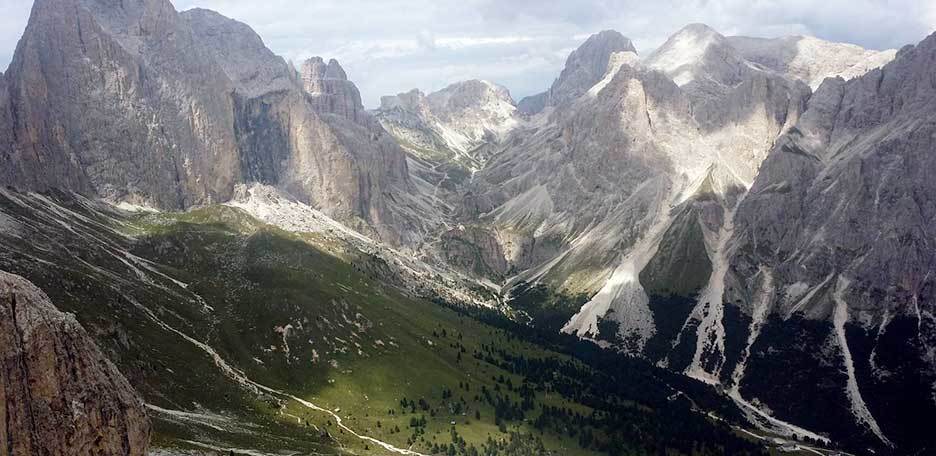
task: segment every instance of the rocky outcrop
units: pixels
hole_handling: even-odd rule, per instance
[[[30,455],[34,454],[140,456],[145,455],[150,433],[150,426],[142,401],[114,365],[107,360],[72,315],[59,312],[44,293],[21,277],[0,272],[0,391],[0,441],[4,442],[0,455]]]
[[[316,112],[323,114],[333,114],[355,122],[363,122],[362,115],[364,111],[360,94],[356,86],[348,80],[346,73],[337,61],[332,59],[326,64],[321,57],[312,57],[304,62],[301,68],[301,78],[304,90],[309,94]]]

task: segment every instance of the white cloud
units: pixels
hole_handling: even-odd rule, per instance
[[[295,61],[314,55],[339,59],[360,88],[367,104],[374,107],[381,96],[418,87],[429,92],[455,81],[471,78],[489,79],[507,86],[517,98],[545,89],[558,74],[568,53],[591,34],[604,29],[615,29],[632,39],[643,54],[651,50],[684,25],[693,22],[705,22],[725,34],[768,36],[805,34],[877,48],[888,48],[918,41],[936,28],[936,2],[929,0],[660,0],[653,2],[639,0],[405,0],[175,0],[177,8],[205,7],[250,24],[274,51]],[[9,60],[27,19],[31,0],[0,0],[0,67]]]
[[[476,46],[513,44],[518,43],[522,43],[536,41],[537,38],[526,36],[494,36],[490,37],[450,37],[440,38],[435,40],[435,45],[446,47],[455,50]]]
[[[936,31],[936,1],[930,5],[925,17],[930,31]]]

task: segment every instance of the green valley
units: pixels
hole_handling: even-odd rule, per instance
[[[129,213],[70,194],[41,195],[0,192],[1,268],[27,277],[46,291],[62,310],[74,313],[145,398],[157,429],[154,445],[167,455],[210,450],[239,454],[416,454],[513,455],[682,454],[761,453],[761,444],[700,410],[713,410],[726,419],[738,418],[731,406],[695,382],[577,340],[516,323],[499,310],[466,307],[429,296],[413,297],[375,277],[367,254],[312,234],[291,233],[262,223],[238,208],[213,206],[184,213]]]

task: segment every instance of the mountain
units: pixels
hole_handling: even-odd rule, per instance
[[[458,226],[443,236],[448,261],[501,280],[513,306],[540,326],[573,333],[609,347],[645,357],[666,368],[724,388],[754,423],[771,432],[816,440],[835,439],[850,447],[886,451],[927,446],[923,431],[914,430],[920,416],[932,416],[932,324],[923,286],[928,279],[926,186],[916,174],[931,167],[922,155],[928,135],[932,83],[928,40],[879,70],[870,69],[888,53],[861,53],[859,60],[820,66],[773,67],[751,61],[735,44],[748,39],[728,38],[701,24],[686,26],[643,60],[631,52],[614,52],[596,59],[608,61],[607,72],[587,89],[544,114],[543,120],[515,129],[462,193]],[[863,73],[851,81],[829,79],[813,95],[807,83],[843,72]],[[817,416],[812,404],[843,411],[833,419]],[[894,404],[906,400],[911,413],[899,415]],[[775,380],[773,372],[791,369],[796,375]],[[787,50],[763,50],[781,60]],[[822,52],[835,52],[839,45],[818,45]],[[792,339],[799,341],[793,348],[776,345]]]
[[[746,60],[790,77],[803,80],[815,91],[827,77],[841,77],[847,80],[860,76],[893,60],[897,51],[892,49],[883,51],[867,50],[853,44],[831,42],[808,36],[792,36],[770,39],[733,36],[727,38],[729,44],[739,52]]]
[[[857,422],[869,437],[887,445],[898,443],[905,448],[932,446],[917,419],[936,413],[936,362],[934,354],[933,278],[929,271],[933,260],[932,205],[927,197],[934,189],[928,175],[936,164],[930,149],[936,123],[936,34],[900,51],[893,62],[850,81],[827,79],[812,97],[798,125],[779,140],[737,213],[728,281],[735,290],[725,302],[741,302],[742,313],[756,316],[751,324],[748,363],[739,392],[749,397],[756,397],[777,412],[821,428],[836,420],[818,420],[786,402],[800,394],[808,380],[791,376],[769,385],[757,378],[760,373],[780,367],[830,377],[812,390],[848,405],[839,409],[842,421]],[[774,351],[772,336],[827,341],[825,351],[797,344]],[[763,296],[756,302],[743,296]]]
[[[795,122],[810,92],[806,86],[768,72],[750,69],[736,59],[737,81],[720,91],[698,92],[681,89],[667,74],[641,62],[633,51],[615,52],[616,46],[598,46],[611,54],[601,56],[591,51],[614,34],[603,33],[590,38],[571,58],[564,75],[578,74],[584,56],[607,63],[604,74],[586,89],[571,91],[581,96],[555,107],[544,121],[514,132],[466,191],[460,211],[465,230],[454,230],[450,235],[468,243],[491,238],[507,264],[489,264],[511,286],[520,282],[544,282],[576,302],[582,294],[597,298],[574,304],[566,303],[560,313],[569,319],[585,304],[578,316],[563,327],[572,332],[597,335],[599,321],[609,310],[625,321],[621,332],[636,335],[635,349],[639,350],[654,333],[645,294],[636,276],[653,257],[666,231],[679,218],[692,228],[697,217],[704,217],[693,249],[704,254],[718,236],[723,212],[732,209],[738,193],[753,180],[760,162],[778,135]],[[692,207],[697,199],[700,205],[713,204],[708,211]],[[555,87],[571,87],[566,76]],[[476,242],[483,252],[491,242]]]
[[[556,79],[548,91],[522,99],[518,104],[524,114],[536,114],[548,107],[557,106],[575,99],[583,94],[597,83],[606,74],[610,57],[617,52],[636,52],[632,42],[617,31],[607,30],[591,36],[569,56],[560,76]]]
[[[0,271],[0,403],[4,404],[4,414],[0,422],[0,434],[3,438],[5,454],[117,455],[144,456],[149,442],[150,424],[140,398],[116,367],[108,360],[73,316],[59,312],[40,289],[23,278]]]
[[[412,243],[424,220],[413,215],[412,205],[419,203],[408,174],[404,152],[362,108],[359,95],[336,61],[325,65],[320,59],[307,62],[301,75],[263,46],[262,40],[247,26],[203,9],[177,13],[166,0],[135,0],[116,7],[99,0],[38,0],[5,78],[7,106],[3,118],[11,127],[2,135],[12,143],[3,153],[2,183],[24,189],[65,188],[112,200],[169,209],[181,209],[230,200],[237,185],[258,182],[277,186],[330,215],[393,244]]]
[[[361,96],[357,88],[348,78],[344,70],[336,60],[332,59],[326,64],[321,57],[313,57],[303,63],[300,72],[304,90],[307,94],[311,95],[316,112],[323,114],[331,114],[336,115],[356,123],[366,123],[369,119],[364,113]]]
[[[223,199],[231,190],[239,168],[232,128],[234,117],[231,83],[167,1],[133,1],[114,8],[104,2],[76,0],[42,0],[35,2],[29,22],[5,77],[11,114],[11,148],[3,150],[3,184],[37,190],[64,187],[109,198],[144,202],[164,207],[180,208]]]
[[[503,140],[509,132],[523,122],[507,89],[487,81],[471,80],[453,84],[441,90],[425,95],[417,90],[381,98],[381,107],[374,113],[384,128],[393,135],[408,152],[418,158],[432,162],[452,162],[470,171],[476,171],[483,166],[488,157],[479,151],[483,146]]]
[[[742,75],[750,69],[742,57],[728,42],[726,38],[713,29],[703,24],[690,24],[667,39],[668,40],[645,59],[645,64],[651,68],[664,72],[680,87],[690,86],[690,90],[701,91],[714,84],[725,86],[733,85],[741,81]]]
[[[936,324],[933,313],[930,156],[936,113],[936,37],[894,53],[800,37],[768,40],[725,36],[702,24],[690,24],[643,58],[624,35],[610,30],[592,36],[570,55],[550,90],[515,103],[506,89],[485,81],[464,81],[427,95],[416,90],[383,99],[379,110],[365,111],[359,91],[337,61],[313,57],[295,67],[270,51],[248,26],[205,9],[177,12],[166,0],[38,0],[9,70],[0,80],[0,268],[26,277],[77,318],[144,398],[157,421],[157,443],[167,451],[420,454],[517,452],[754,454],[787,445],[822,454],[831,448],[884,454],[923,452],[934,446],[926,425],[936,413]]]

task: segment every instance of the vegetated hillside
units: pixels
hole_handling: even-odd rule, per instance
[[[569,336],[545,338],[534,330],[510,322],[498,314],[453,308],[407,297],[373,279],[366,256],[333,244],[324,246],[316,236],[290,233],[262,224],[239,209],[217,206],[186,213],[127,213],[77,196],[62,194],[22,194],[0,190],[0,269],[27,277],[78,318],[145,399],[156,424],[155,447],[166,449],[212,449],[245,454],[249,451],[342,454],[614,454],[664,452],[683,454],[759,453],[762,444],[697,409],[697,405],[729,418],[736,412],[694,382],[599,350],[590,344],[573,345]]]

